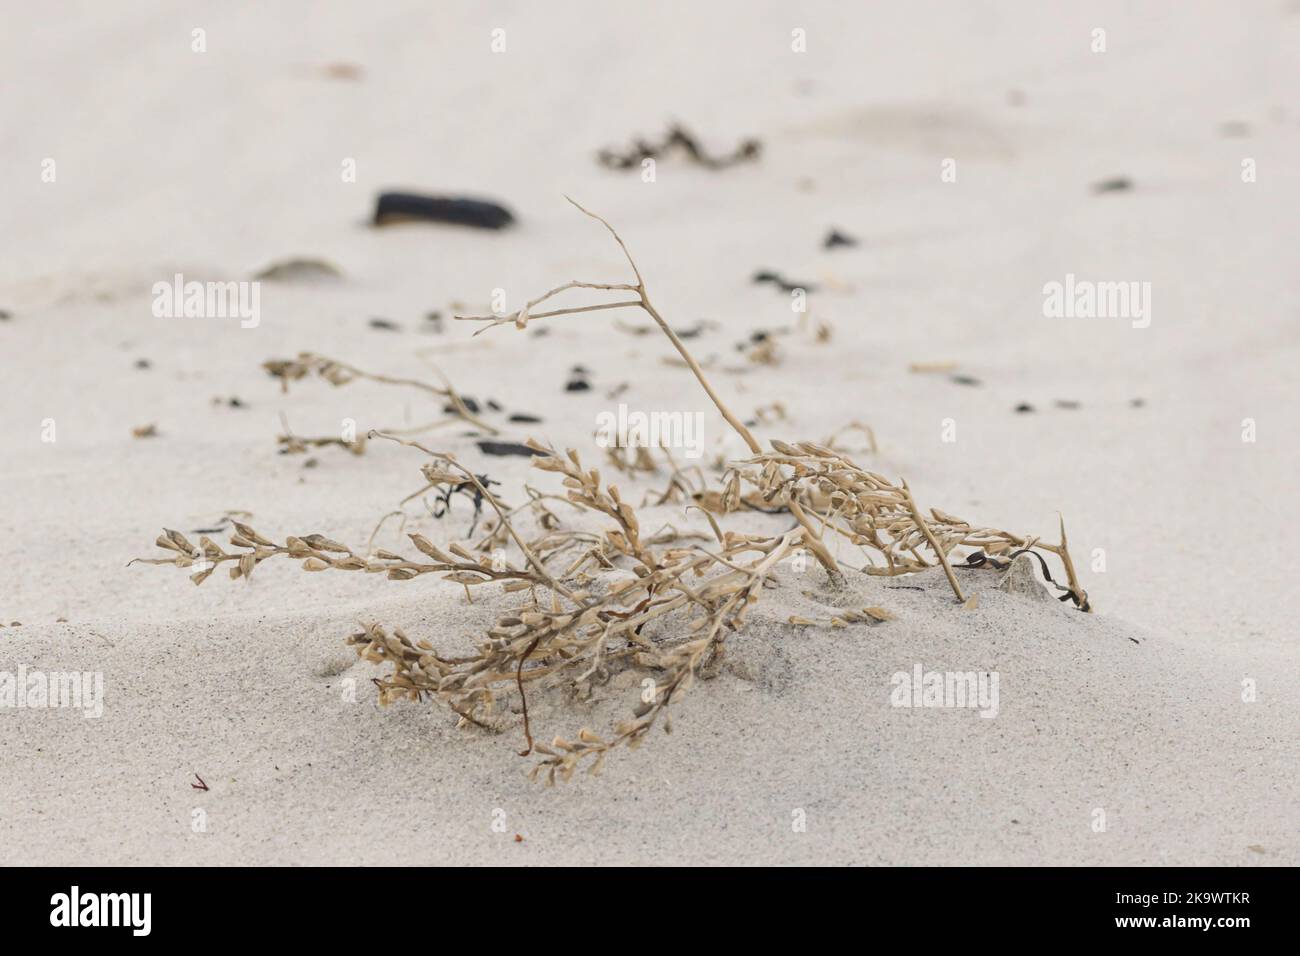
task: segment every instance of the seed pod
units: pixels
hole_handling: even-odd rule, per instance
[[[316,550],[347,554],[351,553],[349,548],[320,534],[313,534],[305,536],[302,540],[306,545]]]
[[[178,551],[192,557],[198,557],[199,551],[181,533],[170,529],[164,529],[164,533],[171,543],[170,549]]]

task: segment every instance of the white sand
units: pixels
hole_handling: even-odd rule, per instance
[[[0,100],[5,233],[0,268],[0,419],[9,424],[0,465],[0,621],[0,669],[102,671],[105,714],[0,709],[0,863],[1300,863],[1300,655],[1290,529],[1297,526],[1296,290],[1299,15],[1276,4],[1000,5],[994,7],[734,4],[478,8],[410,3],[234,10],[56,4],[10,12],[0,57],[25,92]],[[675,709],[675,733],[609,759],[604,775],[547,791],[527,782],[518,736],[460,732],[437,706],[375,707],[370,666],[341,644],[358,620],[379,620],[452,646],[466,643],[500,603],[427,579],[402,584],[269,562],[249,586],[217,576],[197,590],[175,569],[132,566],[164,525],[189,532],[240,508],[271,536],[317,532],[362,545],[376,520],[421,483],[413,452],[376,443],[361,458],[322,448],[316,469],[275,451],[281,411],[303,436],[430,420],[440,409],[416,391],[305,382],[283,397],[259,363],[310,349],[388,374],[430,377],[431,358],[468,394],[544,418],[530,433],[598,459],[591,434],[615,384],[634,408],[708,408],[688,372],[662,364],[668,343],[617,332],[609,315],[559,319],[547,336],[420,331],[426,310],[486,306],[498,286],[517,304],[569,278],[623,281],[617,249],[560,197],[570,193],[617,224],[670,321],[720,325],[690,344],[740,414],[780,399],[790,415],[760,436],[819,440],[854,418],[871,424],[882,446],[862,464],[908,479],[922,505],[1050,540],[1060,509],[1097,615],[986,589],[975,611],[955,609],[938,574],[904,582],[854,577],[852,600],[891,608],[897,621],[834,631],[786,627],[790,613],[818,617],[815,571],[766,592],[721,677],[698,685]],[[322,255],[347,274],[339,284],[262,284],[262,323],[154,318],[150,286],[173,276],[239,279],[279,258]],[[765,142],[761,162],[717,173],[665,160],[654,184],[596,166],[595,150],[656,134],[677,117],[719,151],[752,134]],[[501,235],[437,226],[364,229],[375,192],[396,186],[499,197],[521,220]],[[1041,288],[1065,275],[1152,283],[1152,322],[1043,318]],[[788,299],[748,279],[760,267],[833,286],[810,297],[811,314],[835,326],[831,344],[784,335],[779,366],[748,369],[733,345],[754,330],[791,324]],[[1000,674],[1000,713],[891,708],[891,674],[931,668]],[[615,682],[591,709],[538,695],[536,718],[545,733],[566,733],[625,714],[637,691]],[[519,460],[482,459],[458,424],[429,439],[493,474],[513,500],[527,471]],[[909,362],[955,360],[979,388],[908,372]],[[409,525],[443,541],[468,528],[460,503],[448,519]],[[569,366],[592,368],[592,392],[563,392]],[[1090,184],[1119,175],[1135,181],[1130,192],[1094,196]],[[862,239],[857,249],[821,250],[830,226]],[[360,64],[359,82],[324,77],[331,62]],[[664,507],[649,517],[696,528],[701,519]],[[489,53],[491,28],[507,29],[507,53]],[[1108,52],[1090,53],[1090,30],[1106,28]],[[808,53],[790,53],[791,29],[807,30]],[[373,315],[403,324],[401,334],[369,329]],[[708,416],[706,441],[721,448],[723,423]],[[190,52],[193,28],[207,29],[207,53]],[[1258,182],[1240,182],[1244,157],[1257,160]],[[957,159],[958,182],[939,182],[946,157]],[[57,182],[40,181],[42,159],[57,161]],[[150,422],[160,437],[133,440],[130,429]],[[993,577],[963,571],[978,591]],[[359,181],[339,181],[350,156]]]

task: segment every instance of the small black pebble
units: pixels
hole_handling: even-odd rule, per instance
[[[389,331],[400,331],[400,326],[396,323],[390,320],[376,317],[369,320],[369,326],[375,329]]]
[[[1014,408],[1015,412],[1020,413],[1029,413],[1034,411],[1033,406],[1027,403],[1021,403]]]
[[[954,375],[949,378],[952,383],[969,386],[980,386],[982,383],[977,379],[973,377],[964,375]]]
[[[7,310],[0,309],[0,321],[8,321],[12,319],[12,313]]]
[[[152,368],[151,363],[147,358],[139,358],[134,364],[135,368],[145,370]]]
[[[538,416],[522,413],[516,413],[509,416],[508,421],[514,423],[540,423],[544,420]]]
[[[576,379],[568,382],[565,387],[566,392],[578,392],[590,390],[591,386],[587,381],[580,379]]]
[[[584,376],[588,373],[586,368],[581,365],[576,365],[571,368],[571,373],[576,376]]]
[[[377,227],[393,223],[419,221],[448,223],[490,229],[501,229],[513,223],[515,218],[508,209],[494,202],[457,197],[439,197],[408,193],[381,193],[377,200],[373,222]]]
[[[493,411],[499,412],[502,411],[502,407],[499,403],[492,399],[487,399],[486,402],[487,407]]]
[[[1115,178],[1104,180],[1094,184],[1092,188],[1095,193],[1102,193],[1132,190],[1134,183],[1126,177],[1115,177]]]
[[[461,396],[461,401],[471,414],[477,414],[480,410],[477,401],[467,396]],[[459,412],[453,403],[444,406],[443,411],[446,414],[453,414]]]
[[[823,248],[830,249],[837,247],[852,247],[858,245],[858,240],[837,230],[833,229],[827,235],[823,242]]]
[[[545,454],[519,443],[485,440],[481,440],[476,443],[479,449],[485,454],[495,456],[522,456],[527,457]]]

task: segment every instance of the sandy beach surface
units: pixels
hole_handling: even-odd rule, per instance
[[[0,671],[101,673],[103,712],[0,706],[0,864],[1300,864],[1300,601],[1289,533],[1298,526],[1300,296],[1293,256],[1300,243],[1299,7],[1282,3],[770,4],[139,4],[50,3],[9,10],[0,50],[12,91],[0,101],[5,236],[0,264]],[[529,781],[520,732],[464,729],[437,703],[377,704],[371,665],[343,642],[369,620],[466,652],[511,599],[497,590],[362,574],[305,574],[291,561],[268,561],[248,583],[138,564],[164,526],[196,538],[233,511],[271,538],[316,533],[364,547],[381,518],[422,485],[420,453],[386,442],[278,454],[285,421],[298,437],[416,426],[442,417],[442,402],[414,387],[302,380],[284,394],[261,363],[313,351],[389,377],[452,380],[508,442],[533,437],[603,465],[597,417],[618,407],[703,413],[701,466],[744,451],[643,312],[597,313],[475,332],[453,312],[490,312],[501,289],[510,309],[566,281],[629,282],[618,247],[564,195],[610,219],[629,246],[653,296],[721,393],[761,439],[824,441],[852,421],[872,428],[837,438],[865,468],[908,482],[918,501],[980,524],[1055,541],[1059,512],[1094,613],[997,586],[992,571],[959,571],[977,606],[956,605],[939,570],[897,579],[851,573],[847,594],[830,592],[818,567],[781,567],[716,675],[673,704],[674,729],[554,789]],[[157,317],[156,282],[248,280],[274,262],[306,257],[331,262],[341,277],[261,281],[259,319]],[[391,189],[486,197],[508,205],[519,221],[501,232],[431,224],[369,228],[376,194]],[[659,159],[653,180],[598,165],[596,152],[659,136],[677,120],[717,154],[758,138],[760,158],[715,171],[675,156]],[[557,689],[530,698],[531,720],[548,736],[613,723],[637,701],[630,671],[578,702]],[[1043,286],[1067,279],[1149,283],[1145,317],[1046,317]],[[896,707],[896,675],[923,671],[996,673],[996,709]],[[560,484],[519,457],[486,457],[459,420],[421,437],[496,480],[506,501]],[[439,519],[411,500],[405,527],[444,544],[469,534],[473,507],[461,498]],[[790,626],[849,605],[886,607],[894,620],[839,628]],[[642,509],[642,525],[709,532],[705,518],[677,502]],[[727,528],[771,535],[789,528],[789,515],[728,515]],[[670,474],[619,476],[627,499],[663,490]],[[804,314],[758,270],[810,287]],[[374,544],[410,551],[390,518]],[[757,332],[775,343],[773,362],[751,360]],[[851,570],[866,560],[845,544],[836,555]],[[824,249],[833,228],[858,244]]]

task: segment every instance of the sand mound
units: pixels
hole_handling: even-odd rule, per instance
[[[352,626],[340,616],[242,615],[141,626],[28,626],[1,632],[9,654],[20,648],[29,670],[104,670],[104,716],[25,710],[5,715],[9,771],[0,777],[0,800],[7,809],[0,832],[12,863],[681,863],[1295,863],[1297,848],[1285,822],[1290,796],[1266,781],[1290,774],[1296,716],[1264,701],[1244,709],[1234,688],[1194,655],[1115,621],[997,590],[995,572],[969,571],[962,582],[980,597],[973,611],[954,606],[941,573],[891,580],[860,577],[832,596],[783,575],[781,592],[797,595],[793,602],[760,601],[749,627],[730,643],[726,665],[679,702],[672,735],[656,733],[638,751],[613,754],[602,774],[548,790],[526,780],[519,734],[456,730],[446,709],[409,702],[379,710],[369,679],[379,668],[360,662],[338,642]],[[373,613],[420,635],[462,635],[490,614],[490,603],[470,609],[455,588],[394,589]],[[532,700],[535,724],[564,734],[628,710],[639,692],[615,675],[585,702],[540,692]],[[987,693],[963,706],[897,706],[900,685],[920,671],[997,674],[994,708]],[[826,620],[845,603],[886,606],[895,620],[840,628],[790,626],[789,615]],[[206,832],[193,832],[196,809],[205,813]],[[1203,798],[1187,800],[1193,777]],[[211,790],[192,790],[196,772]]]

